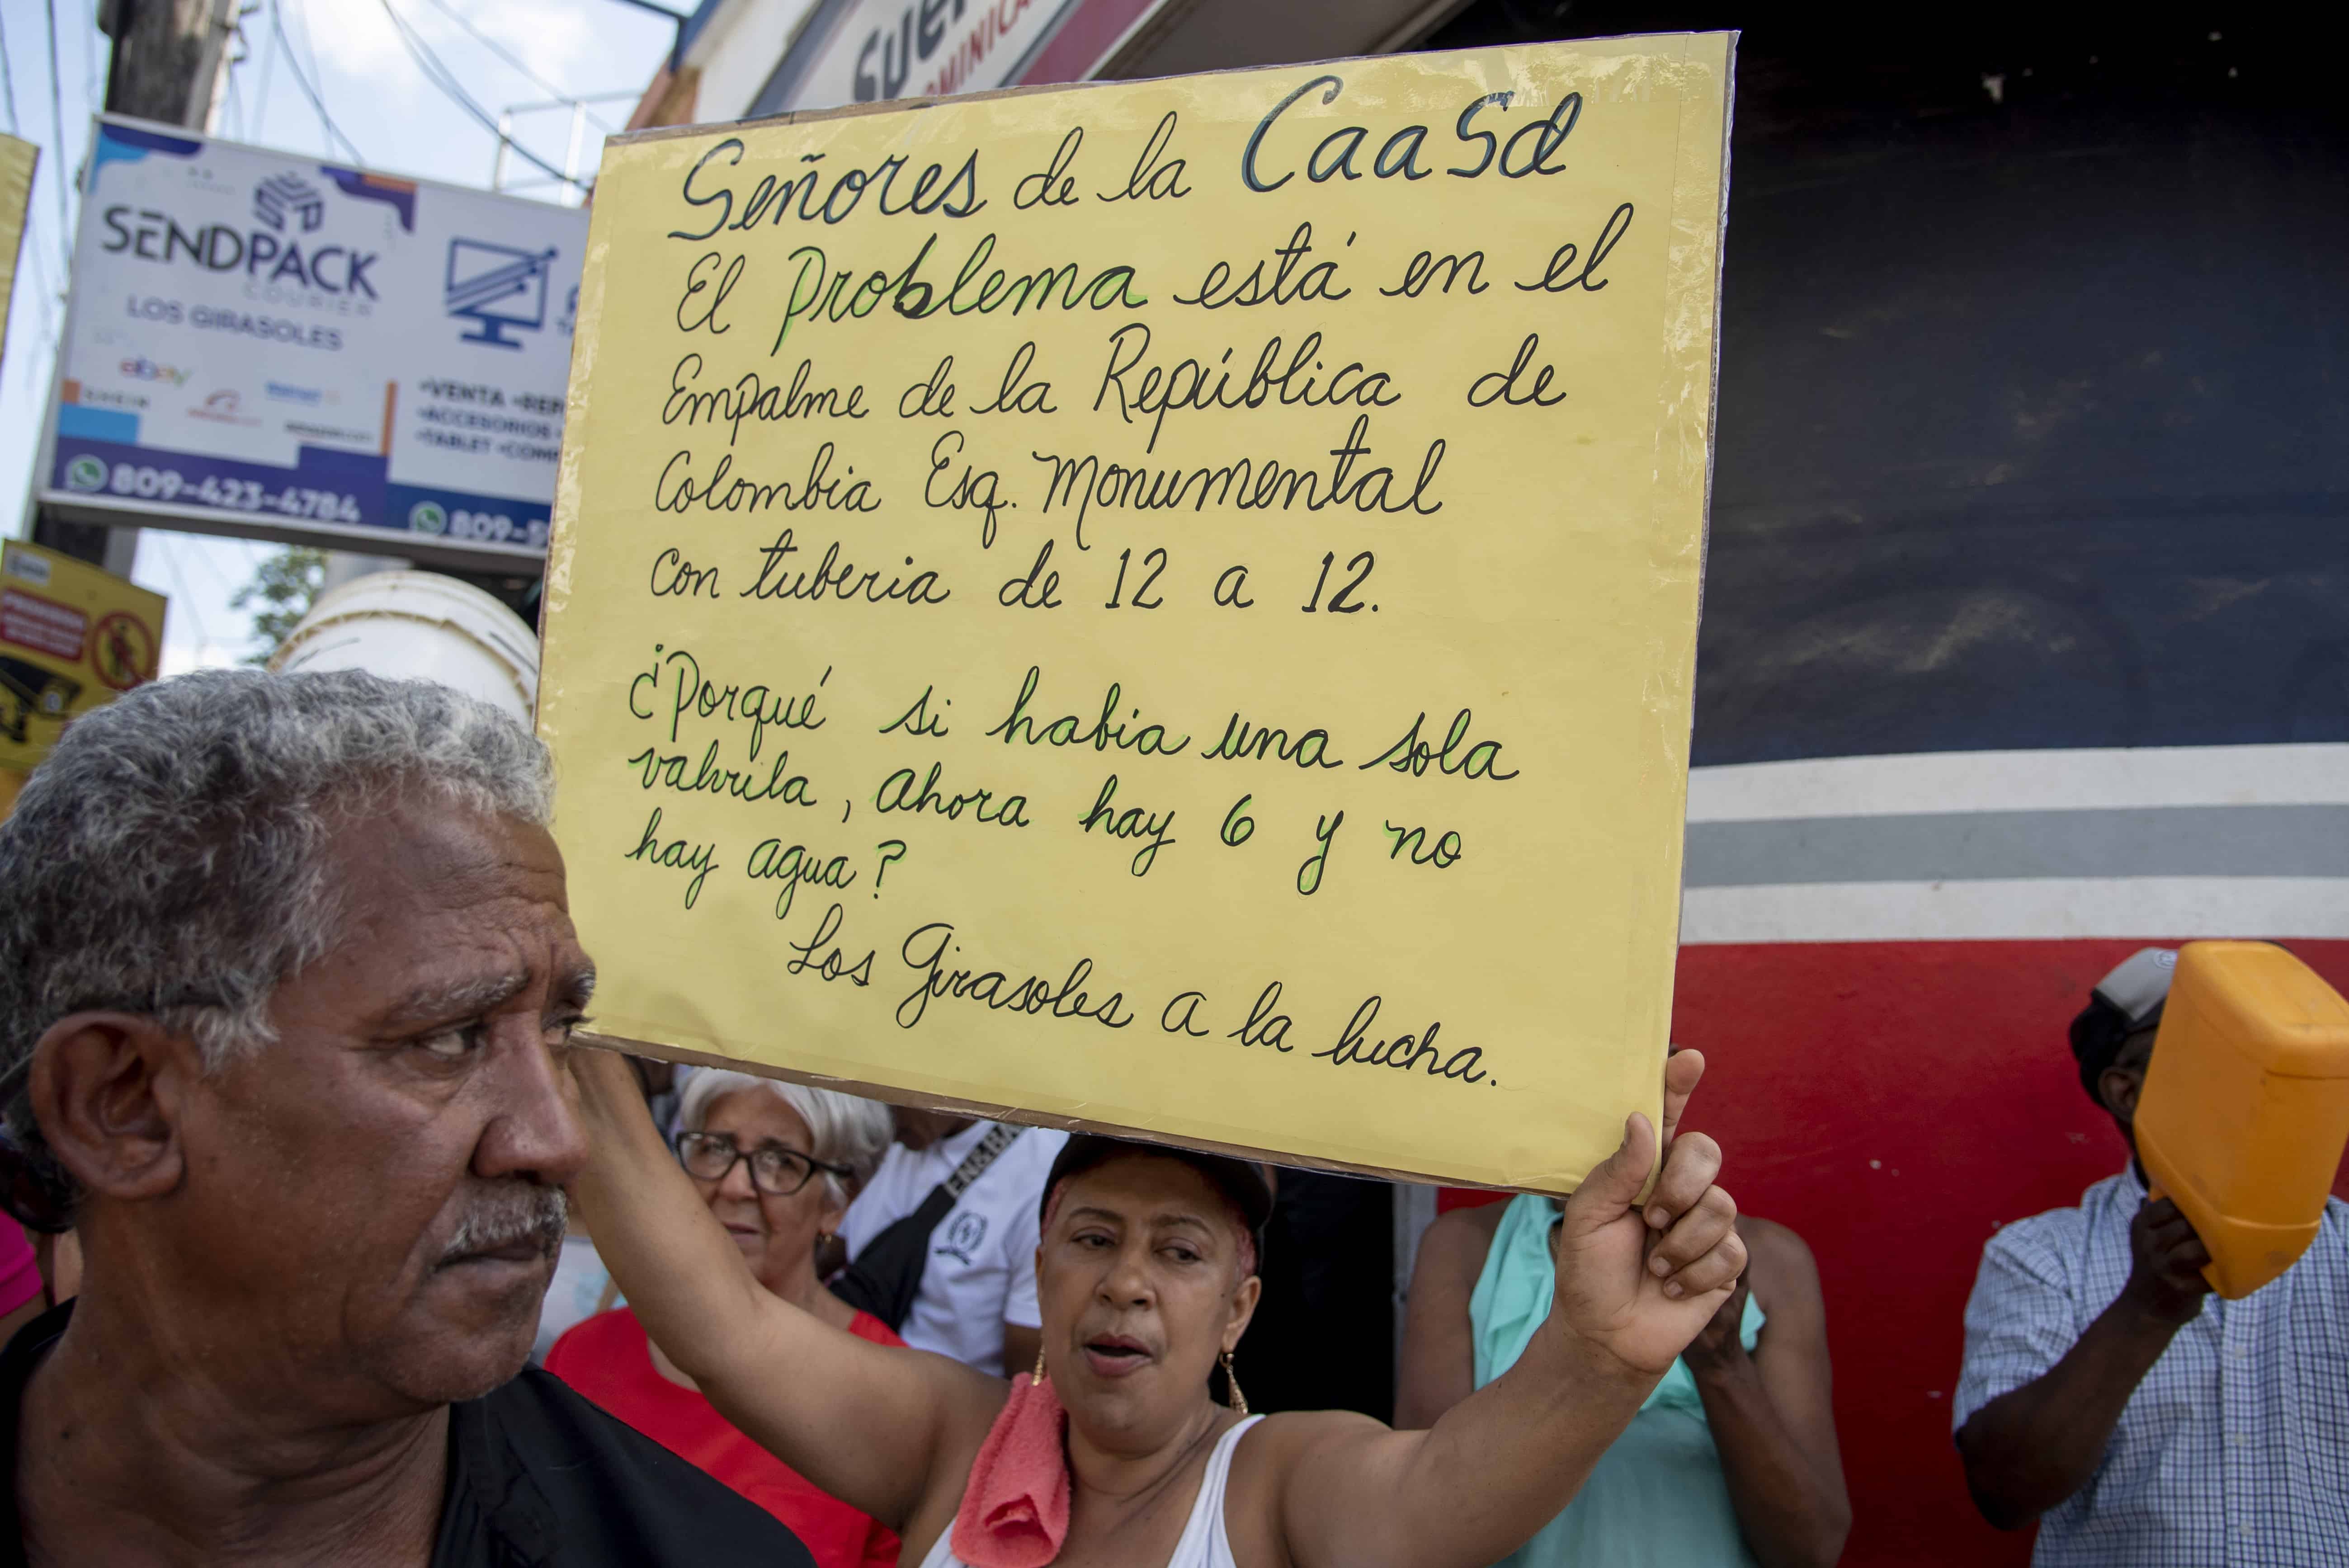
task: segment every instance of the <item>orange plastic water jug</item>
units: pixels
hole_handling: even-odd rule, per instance
[[[2301,1256],[2315,1235],[2349,1136],[2349,1003],[2290,952],[2267,943],[2209,940],[2182,947],[2133,1124],[2137,1151],[2156,1194],[2171,1196],[2212,1256],[2205,1275],[2220,1296],[2239,1300],[2281,1275]]]

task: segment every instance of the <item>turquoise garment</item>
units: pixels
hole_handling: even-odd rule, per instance
[[[1683,1362],[1676,1360],[1622,1436],[1608,1449],[1574,1501],[1524,1546],[1495,1568],[1752,1568],[1693,1377]],[[1514,1365],[1550,1312],[1555,1283],[1549,1235],[1557,1212],[1547,1199],[1522,1194],[1512,1201],[1504,1214],[1471,1299],[1475,1387],[1483,1387]],[[1739,1335],[1749,1351],[1754,1347],[1766,1315],[1748,1294]]]

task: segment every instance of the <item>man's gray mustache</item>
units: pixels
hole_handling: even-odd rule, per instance
[[[483,1187],[445,1247],[439,1262],[445,1265],[476,1254],[527,1241],[535,1243],[542,1254],[551,1257],[559,1252],[567,1224],[567,1197],[561,1188],[515,1182]]]

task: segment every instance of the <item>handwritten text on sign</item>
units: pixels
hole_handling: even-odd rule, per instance
[[[1669,1015],[1709,435],[1729,43],[1707,35],[1400,57],[975,99],[619,141],[598,183],[551,567],[543,728],[556,749],[575,917],[602,965],[598,1029],[647,1044],[1066,1120],[1458,1181],[1565,1189],[1615,1142],[1627,1109],[1653,1109]]]

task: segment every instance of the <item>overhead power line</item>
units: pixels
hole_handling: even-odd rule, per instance
[[[257,141],[264,135],[266,112],[269,98],[271,69],[282,36],[274,26],[264,40],[255,94],[253,135]]]
[[[11,134],[21,135],[13,85],[13,71],[11,67],[5,41],[5,26],[0,26],[0,89],[4,89],[8,129]]]
[[[55,339],[56,317],[61,307],[58,290],[50,283],[41,244],[33,233],[35,212],[28,207],[24,253],[30,262],[36,294],[37,321],[43,346]],[[40,396],[47,379],[48,368],[39,350],[23,356],[21,361],[26,368],[26,383],[27,389]]]
[[[61,75],[58,65],[58,35],[54,0],[45,0],[47,22],[47,58],[52,93],[52,114],[54,132],[52,181],[57,191],[61,232],[59,238],[61,255],[67,275],[71,271],[72,226],[67,187],[65,137],[63,126]]]
[[[281,0],[269,0],[273,29],[284,51],[289,71],[316,112],[323,133],[329,139],[329,151],[334,142],[339,141],[355,161],[365,161],[355,143],[340,130],[327,112],[317,89],[302,68],[298,57],[285,35]]]
[[[430,4],[475,40],[534,85],[557,99],[575,102],[574,95],[542,77],[494,38],[483,32],[445,0],[429,0]],[[583,107],[585,116],[608,134],[615,129],[592,109]]]
[[[449,68],[387,0],[378,0],[413,59],[429,80],[455,104],[493,135],[501,135],[498,119],[471,97]],[[513,150],[525,160],[559,183],[577,186],[580,182],[517,142],[508,140]]]
[[[246,139],[243,109],[236,75],[233,67],[227,76],[222,113],[230,136],[236,139]]]
[[[179,590],[179,606],[194,624],[200,647],[208,648],[212,645],[193,594],[189,588],[188,580],[182,573],[175,551],[171,548],[168,533],[157,533],[152,536],[173,585]]]
[[[107,34],[94,27],[82,36],[82,46],[85,57],[85,104],[90,106],[103,106],[105,99],[104,75],[98,59],[101,46],[110,46]]]

